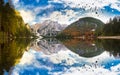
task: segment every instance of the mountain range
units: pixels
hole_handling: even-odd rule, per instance
[[[41,23],[38,23],[32,26],[33,31],[38,34],[40,35],[38,36],[49,37],[54,37],[58,35],[58,34],[61,35],[69,36],[69,35],[73,37],[85,36],[86,37],[94,37],[96,34],[96,36],[101,35],[102,32],[101,32],[103,28],[104,23],[101,21],[95,18],[89,17],[83,17],[85,18],[81,18],[78,20],[69,25],[62,25],[57,22],[53,21],[47,20]]]
[[[55,36],[63,30],[64,30],[67,25],[62,25],[57,22],[48,20],[47,20],[43,22],[35,25],[36,26],[32,27],[35,32],[36,32],[41,36],[50,37]]]

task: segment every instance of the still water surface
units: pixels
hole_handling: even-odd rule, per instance
[[[108,75],[106,74],[113,75],[120,75],[120,40],[85,40],[79,39],[63,40],[59,41],[56,39],[38,39],[34,41],[22,39],[16,39],[18,40],[13,40],[5,42],[1,42],[0,45],[0,75]]]

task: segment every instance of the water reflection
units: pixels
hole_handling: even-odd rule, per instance
[[[76,53],[80,55],[80,56],[87,57],[93,57],[99,55],[103,52],[104,52],[104,49],[100,43],[101,42],[99,42],[96,40],[92,40],[78,39],[72,39],[68,40],[66,40],[62,41],[62,42],[67,48]]]
[[[60,51],[61,50],[66,50],[67,48],[62,44],[61,43],[61,42],[54,38],[50,38],[46,39],[42,39],[35,41],[31,47],[33,49],[37,51],[41,51],[45,54],[47,55],[56,53]]]
[[[105,50],[109,51],[111,55],[114,55],[114,57],[119,58],[120,58],[120,40],[102,40],[102,44]]]
[[[15,75],[97,75],[107,75],[105,74],[114,75],[119,75],[120,73],[120,56],[119,58],[120,50],[119,52],[120,46],[120,40],[89,40],[75,39],[58,41],[57,39],[39,39],[29,44],[31,45],[29,49],[25,51],[27,45],[23,47],[21,43],[21,45],[17,43],[18,48],[14,48],[13,51],[18,51],[21,49],[23,50],[22,53],[21,52],[19,56],[16,52],[12,52],[17,55],[15,55],[16,59],[21,58],[17,64],[15,64],[16,60],[14,58],[14,64],[10,65],[8,71],[5,67],[5,65],[1,65],[3,71],[3,69],[7,71],[8,72],[4,72],[4,74]],[[8,62],[3,62],[3,58],[2,60],[2,64],[7,64]],[[9,57],[10,61],[9,62],[13,62],[12,59],[14,57],[10,58]],[[8,57],[3,55],[1,56],[4,57],[4,60]],[[16,49],[20,49],[18,50]]]
[[[8,72],[12,67],[13,66],[19,63],[20,60],[25,50],[29,49],[28,48],[27,46],[28,46],[30,42],[30,40],[20,39],[11,40],[13,39],[10,40],[6,39],[3,40],[3,38],[0,42],[0,75],[3,75],[3,71],[6,72]]]

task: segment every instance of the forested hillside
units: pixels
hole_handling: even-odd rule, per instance
[[[83,17],[85,18],[81,18],[77,21],[71,24],[62,31],[60,35],[57,36],[62,37],[76,37],[85,36],[87,38],[92,38],[96,36],[101,35],[102,28],[104,24],[103,22],[95,18],[89,17]]]
[[[103,28],[103,35],[106,36],[119,36],[120,34],[120,16],[117,16],[112,19],[110,19],[109,23],[105,24]]]
[[[20,13],[13,8],[11,7],[9,3],[5,3],[3,2],[5,1],[1,0],[0,5],[0,36],[5,37],[27,37],[31,36],[31,34],[30,30],[28,26],[28,24],[25,24],[21,16],[20,17]]]

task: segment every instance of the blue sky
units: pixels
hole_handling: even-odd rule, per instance
[[[33,24],[47,20],[57,21],[62,24],[69,24],[77,20],[82,17],[94,17],[99,19],[103,21],[104,22],[108,22],[109,18],[111,17],[111,18],[117,15],[120,15],[120,0],[12,0],[15,7],[21,14],[21,15],[26,23],[28,23],[32,25]]]

